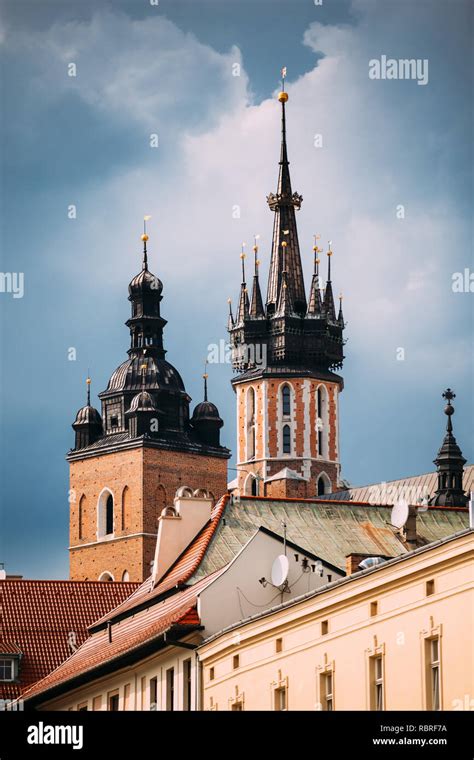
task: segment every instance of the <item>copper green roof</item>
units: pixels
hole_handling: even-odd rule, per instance
[[[339,568],[345,570],[345,556],[351,553],[372,554],[376,556],[396,557],[409,551],[410,547],[400,540],[390,523],[391,507],[351,503],[276,499],[252,497],[242,497],[229,499],[210,544],[192,580],[197,580],[221,568],[232,560],[257,529],[263,526],[282,536],[284,522],[288,539]],[[418,513],[417,522],[418,545],[424,545],[447,537],[468,527],[468,509],[449,509],[436,507]]]

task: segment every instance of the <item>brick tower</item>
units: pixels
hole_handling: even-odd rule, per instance
[[[228,449],[220,445],[220,429],[223,424],[217,409],[207,398],[207,376],[204,401],[197,405],[190,420],[189,409],[190,400],[179,373],[165,358],[163,331],[166,321],[160,314],[163,284],[148,270],[146,233],[142,236],[144,248],[142,270],[130,283],[131,318],[126,323],[130,331],[131,343],[127,358],[112,374],[106,390],[99,394],[102,405],[102,415],[91,406],[89,378],[86,405],[78,411],[73,427],[75,431],[75,446],[67,456],[70,466],[70,578],[74,580],[118,580],[143,581],[149,574],[155,550],[158,518],[165,507],[172,505],[176,490],[183,485],[207,489],[215,499],[226,491]]]
[[[239,374],[231,381],[237,397],[237,487],[241,493],[288,497],[312,497],[337,490],[339,483],[338,399],[343,387],[343,379],[333,371],[343,366],[344,324],[341,299],[336,316],[331,279],[331,262],[332,250],[328,250],[328,274],[325,288],[321,290],[319,272],[319,249],[315,237],[314,254],[314,272],[307,301],[300,254],[295,213],[301,206],[302,196],[292,191],[287,151],[285,106],[288,98],[283,86],[278,98],[281,104],[281,149],[277,192],[269,195],[266,201],[275,215],[267,296],[264,306],[259,283],[257,240],[254,245],[255,265],[251,297],[248,296],[245,272],[245,255],[242,251],[242,281],[236,315],[229,313],[229,329],[234,370]]]

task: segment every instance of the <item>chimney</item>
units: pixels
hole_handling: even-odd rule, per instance
[[[417,544],[417,530],[416,526],[417,516],[417,506],[409,506],[409,514],[407,520],[405,524],[405,539],[407,543],[412,544]]]
[[[367,553],[351,553],[346,556],[346,575],[348,576],[360,571],[359,565],[361,561],[369,557],[373,557],[374,553],[369,554]]]
[[[165,507],[159,519],[157,540],[152,575],[152,583],[154,587],[206,524],[210,521],[213,501],[205,489],[198,489],[194,491],[189,487],[183,486],[176,493],[173,506]]]

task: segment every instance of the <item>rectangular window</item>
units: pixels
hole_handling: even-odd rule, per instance
[[[277,711],[287,711],[287,689],[284,685],[284,687],[280,687],[274,690],[274,709]]]
[[[166,685],[167,689],[166,694],[166,707],[167,711],[172,711],[175,709],[174,700],[174,691],[175,685],[174,668],[171,668],[166,671]]]
[[[149,685],[150,712],[157,709],[157,677],[150,678]]]
[[[94,711],[101,711],[102,707],[102,696],[100,695],[93,698],[93,702],[92,709]]]
[[[440,653],[440,637],[427,639],[425,643],[426,649],[427,679],[427,710],[439,711],[441,708],[441,700]]]
[[[376,601],[370,603],[370,616],[373,617],[378,615],[378,602]]]
[[[88,703],[86,702],[79,704],[77,708],[77,711],[87,711],[88,709]]]
[[[214,680],[215,676],[215,672],[214,667],[210,667],[209,670],[209,679],[210,681]]]
[[[235,669],[239,668],[240,659],[238,654],[233,656],[233,669]]]
[[[322,710],[329,711],[333,711],[334,707],[333,690],[333,671],[328,671],[320,675],[320,699]]]
[[[321,635],[325,635],[328,633],[329,629],[329,625],[327,620],[321,622]]]
[[[119,695],[118,691],[108,695],[108,710],[111,711],[119,711]]]
[[[231,711],[243,711],[243,703],[240,701],[236,701],[238,702],[234,702],[231,707]]]
[[[14,659],[1,657],[0,660],[0,681],[10,681],[14,680]]]
[[[282,638],[277,638],[275,642],[275,649],[276,653],[278,653],[282,652],[283,648],[283,645]]]
[[[191,679],[192,673],[191,663],[191,659],[186,659],[183,664],[183,711],[191,711],[191,693],[192,695],[191,687],[192,683]]]
[[[384,683],[383,660],[383,655],[377,655],[370,658],[369,667],[370,665],[370,709],[376,711],[384,711]]]
[[[434,595],[435,591],[435,583],[433,579],[426,581],[426,596]]]

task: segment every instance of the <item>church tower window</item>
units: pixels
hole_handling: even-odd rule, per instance
[[[289,425],[283,425],[283,453],[286,454],[291,454],[291,429]]]

